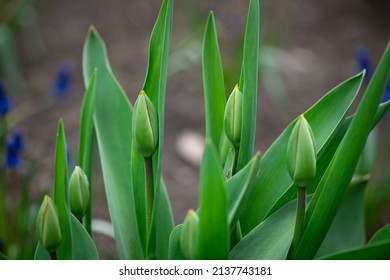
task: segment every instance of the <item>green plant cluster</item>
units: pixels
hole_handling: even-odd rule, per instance
[[[161,171],[164,134],[164,107],[172,23],[173,0],[164,0],[150,39],[149,60],[145,81],[134,108],[111,70],[103,40],[92,26],[83,49],[83,72],[86,89],[80,119],[79,165],[85,176],[85,184],[78,179],[79,184],[74,187],[68,185],[65,131],[61,120],[58,127],[55,167],[54,196],[53,203],[46,198],[41,213],[38,217],[38,228],[53,229],[52,235],[45,231],[37,248],[35,259],[98,259],[98,253],[92,239],[90,194],[93,184],[91,180],[94,136],[99,152],[109,210],[119,257],[125,259],[390,259],[390,226],[384,227],[366,243],[362,216],[364,191],[367,179],[354,177],[355,170],[369,134],[390,106],[390,102],[379,104],[390,70],[390,44],[386,50],[354,114],[347,115],[362,84],[364,71],[335,87],[287,127],[264,154],[254,153],[258,83],[259,17],[259,0],[250,0],[244,39],[241,75],[237,78],[238,84],[227,99],[222,66],[213,12],[209,16],[205,29],[202,54],[202,64],[206,122],[206,143],[200,175],[199,196],[199,210],[189,210],[183,223],[175,226],[168,195]],[[77,199],[76,216],[72,209],[73,199]],[[44,227],[53,220],[55,225]]]

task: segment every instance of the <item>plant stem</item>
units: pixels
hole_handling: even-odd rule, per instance
[[[56,251],[48,253],[50,254],[51,261],[52,260],[57,260],[57,256]]]
[[[153,176],[153,166],[152,157],[146,157],[144,158],[145,166],[145,171],[146,191],[146,207],[147,211],[146,216],[147,235],[148,237],[151,230],[152,225],[151,224],[154,199],[154,195]]]
[[[237,165],[239,152],[239,147],[234,147],[234,158],[232,170],[231,175],[232,178],[234,176],[237,170],[235,169],[237,169]]]
[[[305,206],[306,202],[306,187],[298,186],[297,191],[298,198],[297,201],[297,213],[295,227],[293,239],[289,254],[289,258],[293,257],[296,251],[301,240],[303,228],[304,226]]]

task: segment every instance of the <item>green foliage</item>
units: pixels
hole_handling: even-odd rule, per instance
[[[199,208],[196,212],[191,210],[183,223],[175,226],[169,198],[161,173],[164,132],[164,109],[168,62],[172,23],[173,1],[164,0],[150,39],[148,69],[142,91],[143,104],[133,106],[111,70],[104,41],[92,26],[83,49],[83,71],[86,88],[80,120],[80,152],[79,165],[85,170],[90,183],[92,176],[93,141],[96,136],[107,200],[118,252],[121,259],[310,259],[314,258],[333,259],[388,259],[390,250],[389,226],[382,229],[366,244],[363,212],[365,189],[369,176],[355,174],[356,166],[370,132],[390,107],[390,103],[379,104],[390,69],[390,43],[354,115],[346,117],[362,83],[364,72],[345,81],[330,91],[303,114],[307,120],[297,118],[290,123],[262,157],[254,151],[256,120],[259,35],[259,0],[250,0],[244,39],[242,66],[238,87],[242,94],[242,102],[226,103],[223,71],[214,16],[211,12],[205,27],[202,62],[206,123],[206,143],[200,175],[199,196]],[[60,120],[56,147],[54,201],[57,206],[63,239],[57,253],[59,259],[98,259],[98,253],[91,237],[91,213],[89,207],[82,225],[70,212],[65,133]],[[296,225],[297,209],[303,215],[300,239],[295,239],[294,232]],[[39,259],[54,258],[39,244],[34,258]],[[300,194],[296,200],[297,184],[307,187],[308,196]],[[242,111],[242,122],[238,133],[235,118]],[[141,137],[132,129],[145,124]],[[311,159],[310,166],[300,159],[306,155]],[[225,110],[230,120],[224,123]],[[151,107],[155,111],[150,119]],[[142,119],[134,116],[144,114]]]

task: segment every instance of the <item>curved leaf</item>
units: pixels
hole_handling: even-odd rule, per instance
[[[72,258],[72,241],[70,221],[70,213],[68,209],[67,177],[67,158],[66,145],[65,132],[62,119],[60,120],[58,125],[57,140],[56,148],[55,165],[54,190],[54,202],[56,206],[58,211],[60,224],[61,228],[62,238],[61,244],[57,250],[57,258],[61,260],[62,259],[68,260]]]
[[[229,234],[227,216],[227,196],[225,187],[222,176],[222,172],[219,159],[216,150],[212,141],[208,139],[206,141],[203,161],[201,170],[200,183],[200,198],[199,221],[199,232],[196,253],[196,259],[225,259],[228,257],[229,247]]]
[[[252,157],[253,153],[256,128],[257,93],[258,81],[258,61],[259,39],[259,0],[250,0],[244,40],[242,69],[241,70],[242,75],[240,79],[239,87],[243,94],[243,113],[241,133],[241,139],[237,167],[237,171],[241,169],[249,162]]]
[[[369,239],[368,245],[371,245],[379,242],[386,241],[390,241],[390,224],[388,224],[380,229],[374,234],[370,240]]]
[[[34,260],[51,260],[50,254],[44,249],[40,242],[38,242],[34,256]]]
[[[364,196],[366,189],[367,181],[350,187],[347,192],[331,226],[321,246],[316,255],[316,258],[344,250],[364,245],[365,239],[364,214]]]
[[[101,162],[107,199],[112,223],[114,228],[115,237],[120,259],[144,259],[144,254],[142,248],[139,234],[135,208],[135,204],[130,173],[131,167],[131,149],[132,139],[131,135],[132,115],[132,111],[131,106],[123,90],[120,86],[115,78],[108,61],[105,44],[100,36],[94,28],[91,28],[84,46],[83,61],[84,82],[89,81],[95,68],[98,68],[99,74],[96,80],[94,123]]]
[[[215,25],[213,12],[210,12],[206,25],[203,43],[202,62],[204,95],[205,103],[206,127],[206,139],[211,139],[216,147],[219,147],[221,141],[220,139],[223,132],[223,123],[225,106],[226,102],[225,93],[224,80],[221,59],[219,49],[216,29]]]
[[[168,258],[171,260],[186,260],[186,259],[183,253],[182,253],[180,240],[183,227],[183,224],[179,224],[172,230],[169,241],[169,245]]]
[[[306,228],[303,234],[299,247],[294,257],[301,259],[313,258],[320,246],[331,224],[343,198],[354,172],[361,153],[364,148],[366,140],[375,120],[375,114],[378,108],[387,80],[390,70],[390,42],[373,76],[361,101],[349,128],[338,148],[316,191],[308,209],[305,222]]]
[[[232,229],[237,223],[246,205],[248,199],[251,192],[254,181],[259,171],[260,159],[260,154],[256,154],[254,158],[240,171],[232,177],[232,178],[225,182],[228,196],[228,220],[229,228]]]
[[[256,227],[241,240],[232,250],[229,255],[229,259],[242,260],[258,260],[262,259],[271,260],[277,260],[286,259],[293,236],[296,213],[296,201],[292,201],[277,211]]]
[[[94,131],[93,122],[94,104],[96,83],[97,69],[95,68],[88,84],[87,89],[84,95],[80,119],[80,127],[79,150],[79,162],[80,166],[86,174],[89,183],[90,201],[84,217],[85,222],[85,226],[87,230],[90,235],[92,234],[91,225],[91,218],[92,176],[92,168],[93,146],[93,139]]]
[[[275,204],[293,184],[286,167],[286,153],[288,140],[291,132],[295,124],[296,120],[287,127],[267,151],[262,158],[260,162],[260,169],[261,171],[257,177],[249,199],[248,204],[240,220],[244,236],[265,218]],[[321,152],[330,140],[347,113],[360,87],[363,77],[362,73],[344,82],[330,91],[312,107],[303,114],[310,124],[316,141],[317,154]],[[294,192],[292,188],[290,193],[293,197]]]
[[[72,260],[97,260],[99,259],[97,250],[94,243],[86,230],[80,222],[71,214],[71,218],[72,238]]]
[[[336,254],[324,257],[324,260],[390,260],[390,241],[389,241],[380,242],[357,248],[346,251],[340,252]]]

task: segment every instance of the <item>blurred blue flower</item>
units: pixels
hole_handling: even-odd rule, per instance
[[[370,59],[370,55],[368,49],[364,46],[360,46],[357,50],[358,70],[358,72],[360,72],[365,69],[366,71],[365,80],[368,82],[372,75],[372,68]]]
[[[21,164],[19,153],[20,153],[18,148],[15,144],[12,138],[7,141],[7,148],[6,155],[4,163],[4,166],[10,168],[19,168]]]
[[[72,64],[68,61],[64,61],[61,65],[58,73],[55,79],[54,84],[54,91],[55,95],[59,96],[63,96],[67,94],[70,90],[71,86],[71,81],[73,69]]]
[[[6,158],[5,156],[4,166],[8,167],[9,168],[19,168],[21,164],[20,155],[24,150],[24,146],[22,134],[20,129],[16,127],[13,131],[11,136],[7,141]]]
[[[13,130],[12,135],[15,148],[16,149],[17,149],[19,153],[22,153],[24,150],[24,143],[22,134],[21,130],[17,127],[16,126]]]
[[[390,76],[389,79],[388,79],[384,93],[382,97],[382,103],[385,102],[389,101],[390,99]]]
[[[0,79],[0,116],[5,116],[10,109],[11,108],[11,104],[6,95],[3,83]]]

